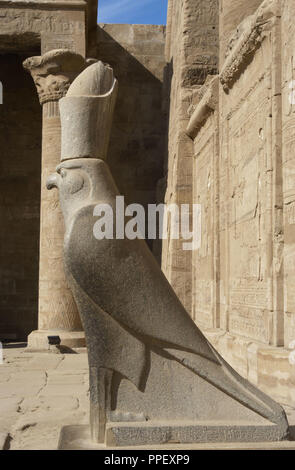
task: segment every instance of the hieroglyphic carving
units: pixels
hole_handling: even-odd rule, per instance
[[[201,0],[196,0],[198,1],[193,2],[193,6],[194,10],[195,13],[193,18],[192,19],[195,23],[203,25],[206,24],[213,24],[214,26],[216,19],[216,0],[208,0],[205,2]]]
[[[274,156],[272,144],[272,130],[275,122],[272,118],[273,101],[272,97],[273,73],[271,62],[272,53],[271,42],[265,42],[256,52],[239,81],[236,74],[230,94],[231,100],[222,95],[226,106],[221,107],[226,118],[222,125],[224,164],[227,166],[227,171],[221,170],[223,188],[228,184],[228,198],[223,197],[222,203],[225,214],[220,225],[226,229],[228,236],[228,267],[225,271],[227,279],[223,289],[227,296],[225,300],[229,305],[228,328],[231,334],[241,335],[269,344],[273,339],[274,308],[273,273],[271,269],[273,244],[273,178]]]
[[[193,281],[193,315],[194,319],[198,325],[202,328],[214,328],[214,320],[212,312],[213,292],[213,281],[204,279],[198,279],[198,272],[195,272],[195,277]]]
[[[216,197],[218,181],[218,150],[216,146],[218,139],[216,132],[216,120],[218,104],[218,80],[216,77],[203,86],[204,90],[200,89],[201,100],[194,111],[187,129],[188,134],[194,139],[195,152],[193,174],[193,202],[202,205],[202,234],[201,247],[193,256],[193,269],[192,304],[193,317],[197,323],[204,328],[216,327],[219,321],[217,314],[219,299],[217,289],[219,270],[218,229],[218,210]]]
[[[231,310],[229,322],[229,329],[230,333],[245,336],[263,342],[268,342],[270,337],[271,313],[268,307],[268,300],[271,293],[271,280],[257,282],[256,278],[243,277],[239,279],[231,279],[230,284],[231,284],[230,297]]]
[[[294,118],[290,117],[283,126],[283,135],[284,157],[283,169],[284,179],[284,211],[285,233],[284,262],[285,284],[285,302],[284,306],[285,314],[285,345],[288,346],[291,341],[295,339],[295,280],[294,276],[295,270],[295,233],[294,229],[295,221],[295,186],[294,182],[295,172],[295,161],[292,157],[294,152],[295,136],[295,122]]]
[[[242,335],[261,342],[266,343],[269,341],[270,332],[269,325],[269,315],[267,311],[261,311],[257,309],[239,307],[238,311],[237,309],[232,309],[230,318],[229,323],[229,332],[232,334]]]
[[[236,38],[232,38],[231,45],[231,50],[226,59],[222,70],[220,74],[220,80],[225,91],[228,91],[233,85],[235,81],[240,75],[242,71],[246,68],[265,38],[267,37],[276,17],[279,17],[280,13],[278,0],[268,0],[263,2],[254,15],[248,17],[238,31]]]
[[[295,144],[295,119],[294,115],[295,107],[294,55],[295,47],[295,35],[294,20],[295,6],[294,2],[282,2],[282,72],[281,89],[282,95],[281,99],[282,105],[282,144],[283,186],[284,233],[284,343],[286,348],[295,338],[295,156],[294,152]]]
[[[19,9],[15,8],[10,9],[8,8],[0,8],[0,16],[1,34],[11,34],[29,32],[42,33],[66,34],[73,35],[78,34],[83,34],[85,30],[85,21],[69,19],[69,17],[65,14],[61,14],[60,12],[41,10],[34,8],[23,8]],[[81,2],[81,8],[83,11],[84,7]]]

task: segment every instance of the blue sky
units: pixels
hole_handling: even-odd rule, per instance
[[[168,0],[98,0],[98,23],[118,23],[141,24],[166,24],[167,8]]]

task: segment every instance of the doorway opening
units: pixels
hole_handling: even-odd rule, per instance
[[[0,284],[0,340],[25,341],[28,335],[32,330],[37,329],[38,313],[39,242],[40,220],[41,135],[42,131],[42,111],[32,78],[22,67],[23,60],[32,55],[40,55],[40,50],[34,50],[32,54],[12,53],[0,54],[0,79],[3,89],[3,102],[0,106]]]

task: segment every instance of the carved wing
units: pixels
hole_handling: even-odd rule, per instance
[[[82,209],[76,216],[69,235],[66,239],[65,248],[65,261],[67,269],[80,287],[97,305],[110,315],[121,325],[135,335],[139,336],[145,342],[152,341],[162,348],[172,347],[193,352],[215,362],[219,363],[206,339],[194,323],[182,305],[157,263],[145,242],[141,240],[96,240],[93,234],[94,219],[93,212],[95,204]]]

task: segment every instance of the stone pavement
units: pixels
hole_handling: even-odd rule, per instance
[[[66,424],[85,424],[89,423],[88,404],[89,400],[88,365],[86,349],[78,350],[76,354],[57,354],[53,352],[27,352],[26,348],[15,345],[3,350],[3,363],[0,367],[0,449],[4,447],[13,450],[21,449],[26,450],[56,449],[61,427]]]
[[[89,394],[87,353],[85,349],[77,349],[75,354],[69,354],[49,352],[28,352],[24,345],[15,344],[8,347],[3,350],[4,363],[0,365],[0,449],[21,450],[53,450],[57,447],[61,426],[70,425],[89,424]],[[295,409],[285,406],[290,425],[295,425]]]

